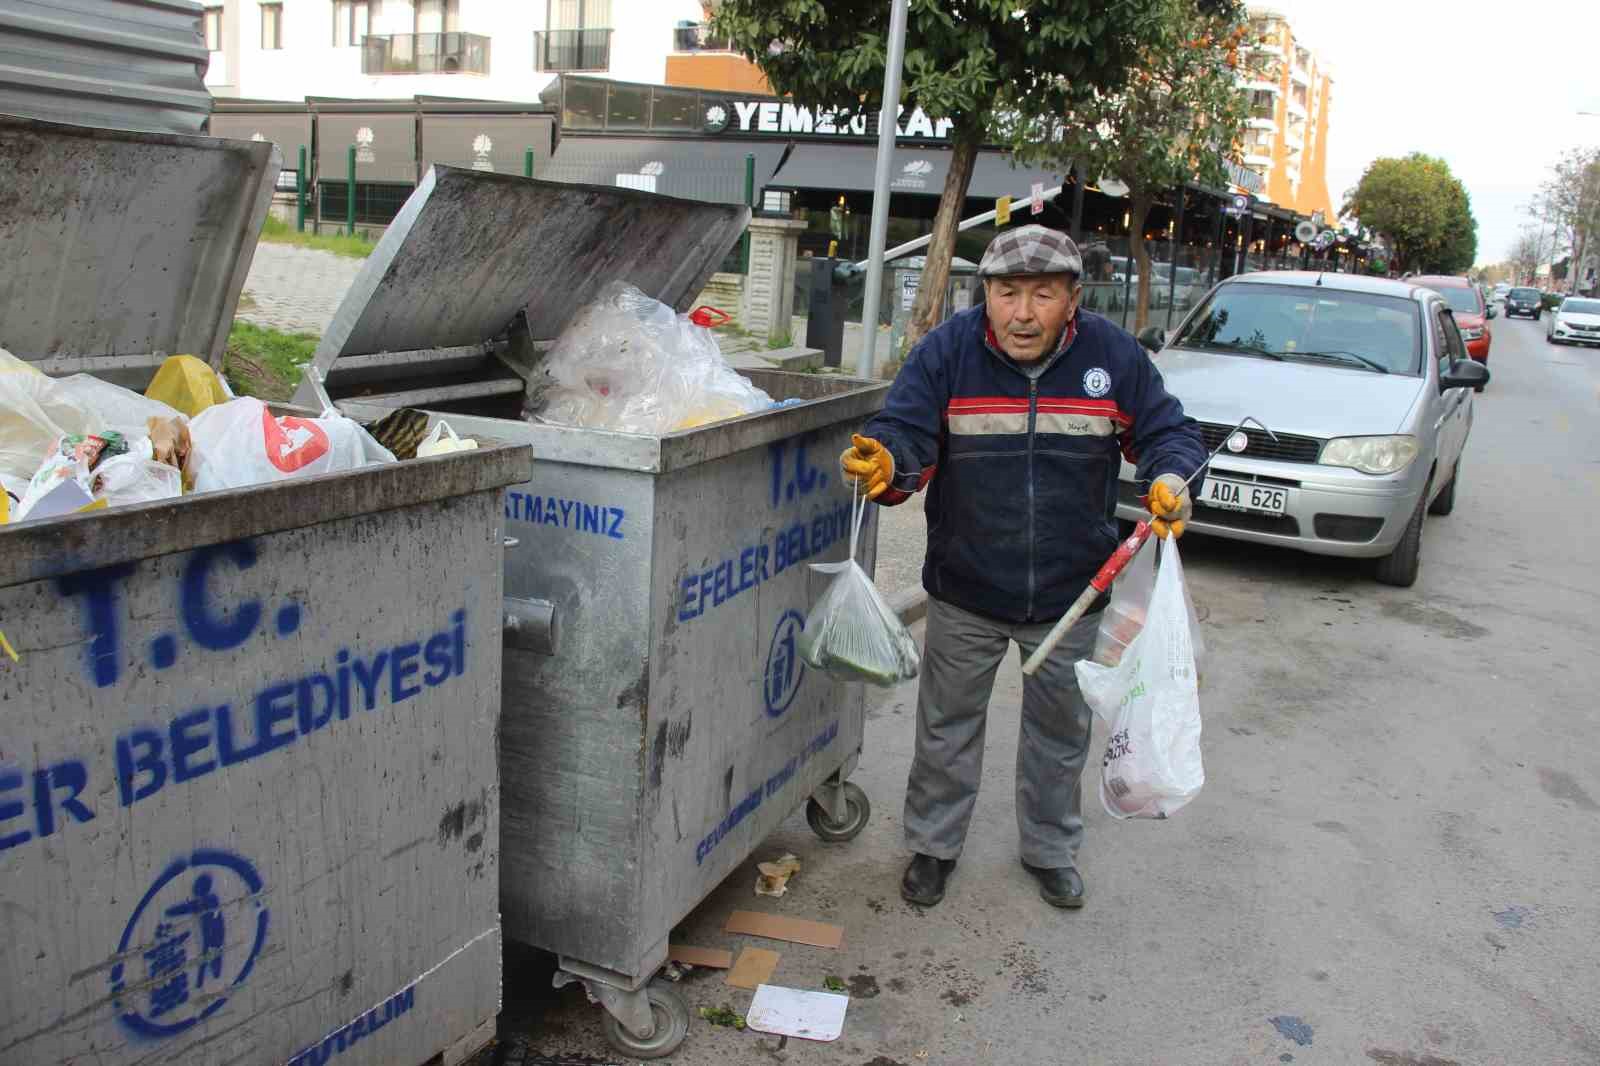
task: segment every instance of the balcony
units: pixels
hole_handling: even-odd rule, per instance
[[[710,34],[709,27],[702,25],[676,27],[673,32],[673,50],[678,53],[715,52],[732,52],[731,40],[726,37],[715,37]]]
[[[490,69],[490,39],[486,36],[461,32],[367,35],[362,40],[362,73],[369,74],[449,74],[463,73],[487,75]]]
[[[1276,132],[1277,126],[1274,115],[1270,110],[1258,113],[1252,113],[1245,123],[1247,129]]]
[[[1246,166],[1253,168],[1270,168],[1273,162],[1271,155],[1260,147],[1256,147],[1248,150],[1243,158]]]
[[[1292,118],[1303,120],[1307,119],[1308,113],[1304,102],[1291,98],[1286,103],[1286,112]]]
[[[609,71],[609,57],[612,28],[584,28],[535,32],[534,66],[536,71],[553,72]]]
[[[1290,76],[1293,82],[1302,86],[1309,87],[1311,83],[1311,76],[1308,70],[1300,66],[1296,65],[1291,68]]]

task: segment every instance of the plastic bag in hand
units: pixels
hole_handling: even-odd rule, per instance
[[[1103,759],[1100,795],[1105,811],[1117,818],[1169,816],[1187,804],[1203,787],[1204,775],[1200,744],[1201,724],[1195,654],[1181,561],[1175,541],[1164,542],[1143,629],[1126,648],[1117,666],[1107,667],[1083,660],[1074,666],[1082,694],[1092,710],[1109,724],[1110,734]]]
[[[596,429],[652,435],[660,435],[773,407],[772,398],[730,367],[723,358],[713,333],[625,282],[612,282],[570,322],[543,361],[544,381],[532,383],[525,413],[548,422]]]
[[[915,640],[866,573],[855,561],[859,532],[868,502],[856,495],[850,543],[850,559],[842,563],[810,564],[813,570],[836,575],[806,619],[798,647],[804,662],[843,680],[862,681],[885,687],[916,677],[921,659]]]
[[[1156,543],[1153,539],[1146,542],[1116,578],[1112,589],[1110,602],[1101,615],[1092,661],[1103,666],[1115,666],[1143,627],[1150,597],[1154,587]]]
[[[395,457],[355,421],[331,411],[316,419],[273,415],[263,402],[254,398],[241,398],[206,408],[189,423],[196,491],[203,492],[248,486],[299,477],[356,469],[370,464],[395,462]]]

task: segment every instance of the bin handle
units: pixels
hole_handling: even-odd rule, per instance
[[[732,320],[732,315],[719,309],[705,305],[701,305],[693,310],[688,317],[693,324],[707,328],[716,328]]]

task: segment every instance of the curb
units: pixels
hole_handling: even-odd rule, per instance
[[[909,626],[923,619],[927,612],[928,593],[919,586],[893,595],[889,599],[890,605],[904,625]]]

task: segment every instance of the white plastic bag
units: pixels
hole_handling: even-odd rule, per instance
[[[166,404],[84,373],[54,379],[0,348],[0,472],[9,482],[31,479],[60,437],[115,431],[131,440],[147,433],[148,418],[173,419],[180,414]]]
[[[152,442],[148,436],[126,443],[126,452],[99,459],[98,447],[92,455],[68,445],[60,438],[52,444],[49,457],[39,466],[17,506],[13,520],[41,519],[75,511],[97,500],[104,500],[109,507],[174,498],[182,495],[182,473],[178,468],[155,460]],[[63,490],[63,483],[71,481],[73,486]]]
[[[1108,722],[1111,732],[1103,759],[1100,795],[1105,810],[1115,818],[1164,818],[1178,811],[1196,796],[1205,782],[1200,744],[1201,726],[1195,656],[1181,562],[1175,541],[1164,542],[1144,627],[1113,668],[1082,661],[1074,665],[1082,694],[1093,712]]]
[[[1112,588],[1110,603],[1103,612],[1099,625],[1092,661],[1103,666],[1116,666],[1128,646],[1143,628],[1146,613],[1155,582],[1155,545],[1148,539],[1116,578]]]
[[[868,502],[857,493],[853,505],[849,560],[839,563],[810,564],[813,570],[837,575],[808,615],[798,644],[802,661],[843,680],[865,682],[886,687],[917,676],[921,658],[914,638],[855,559],[859,533]]]
[[[543,362],[544,379],[531,384],[525,414],[551,423],[649,435],[661,435],[773,407],[772,398],[726,364],[712,331],[622,281],[608,283],[597,299],[582,309],[561,334]]]
[[[418,458],[469,450],[478,449],[478,442],[472,438],[460,438],[448,423],[440,420],[422,443],[417,446],[416,453]]]
[[[95,470],[97,498],[105,498],[110,507],[176,498],[182,495],[182,473],[178,467],[154,460],[152,441],[147,437],[131,444],[129,453],[105,460]]]
[[[395,462],[394,456],[357,423],[331,410],[315,420],[293,416],[274,416],[261,400],[245,397],[207,408],[190,421],[190,433],[196,492],[205,492],[359,468],[369,464]]]

